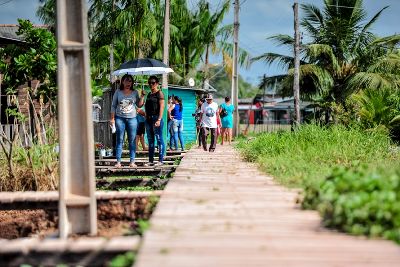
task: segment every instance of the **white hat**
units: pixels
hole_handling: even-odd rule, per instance
[[[206,100],[212,99],[211,100],[213,99],[213,96],[210,92],[208,95],[207,93]]]

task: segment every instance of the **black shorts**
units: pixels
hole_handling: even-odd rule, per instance
[[[143,135],[145,132],[145,122],[139,122],[138,124],[137,131],[137,135]]]

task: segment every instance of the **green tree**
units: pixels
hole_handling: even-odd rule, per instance
[[[354,96],[354,98],[357,104],[357,113],[364,128],[368,129],[375,128],[381,128],[387,131],[391,131],[393,134],[397,134],[400,129],[400,95],[399,91],[386,88],[379,90],[367,89],[360,92]]]
[[[4,48],[0,49],[0,72],[4,74],[2,86],[10,94],[15,94],[18,87],[33,80],[39,80],[41,84],[37,91],[31,93],[35,96],[42,96],[44,100],[54,100],[56,96],[56,72],[57,68],[56,53],[56,43],[54,35],[45,28],[37,28],[33,27],[32,23],[27,20],[18,19],[19,25],[18,35],[24,35],[25,45],[9,45]]]
[[[210,84],[218,91],[214,94],[216,98],[223,98],[231,95],[231,77],[224,71],[224,67],[220,66],[215,67],[210,67]],[[239,74],[239,85],[238,83],[239,91],[239,98],[252,98],[256,95],[259,90],[258,88],[254,86],[247,82]]]
[[[379,38],[370,31],[371,26],[376,22],[382,13],[387,7],[383,8],[365,23],[367,16],[362,0],[325,0],[323,11],[311,4],[302,4],[303,16],[301,24],[306,34],[310,38],[310,42],[301,45],[302,58],[300,70],[300,84],[303,98],[307,97],[325,103],[335,103],[343,104],[348,96],[357,91],[366,88],[379,89],[386,87],[399,88],[400,78],[398,68],[400,60],[396,46],[400,39],[400,35],[395,35],[383,38]],[[267,64],[276,63],[288,70],[288,74],[271,77],[262,80],[260,85],[269,85],[278,80],[281,91],[285,95],[292,95],[293,75],[293,57],[274,53],[267,53],[253,58],[253,61],[264,60]],[[269,38],[293,50],[294,39],[287,35],[276,35]]]

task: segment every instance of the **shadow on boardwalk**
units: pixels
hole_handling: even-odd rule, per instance
[[[145,267],[164,266],[185,267],[236,266],[240,267],[257,266],[375,266],[399,266],[400,258],[400,247],[389,241],[377,240],[367,240],[361,237],[355,237],[323,229],[318,213],[311,211],[303,211],[295,204],[296,192],[275,184],[271,178],[259,172],[254,165],[241,161],[239,155],[232,147],[218,146],[215,154],[195,149],[188,152],[182,161],[174,176],[167,186],[151,219],[151,227],[146,233],[135,267]]]

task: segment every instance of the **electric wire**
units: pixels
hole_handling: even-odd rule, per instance
[[[0,3],[0,6],[4,5],[13,1],[14,0],[8,0],[2,3]]]

